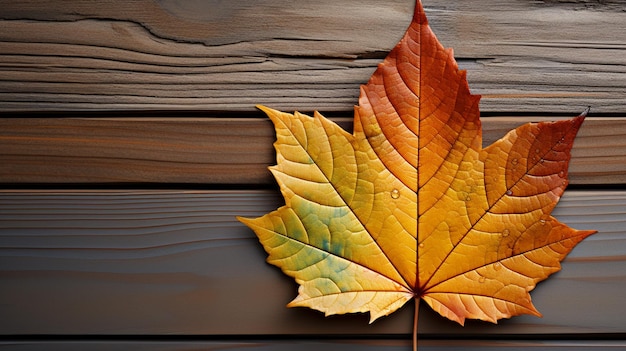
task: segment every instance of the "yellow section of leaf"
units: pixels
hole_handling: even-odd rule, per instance
[[[321,311],[327,315],[354,312],[370,312],[372,321],[381,316],[388,315],[413,297],[412,292],[404,286],[380,273],[355,262],[359,258],[345,259],[342,255],[350,257],[350,253],[341,250],[341,244],[345,239],[334,240],[329,237],[325,240],[308,237],[307,232],[311,225],[321,225],[315,220],[307,220],[305,224],[292,209],[284,207],[257,219],[242,219],[244,223],[253,228],[269,255],[268,262],[282,268],[286,275],[293,276],[300,285],[298,297],[289,304],[290,307],[297,306],[311,307]],[[355,239],[354,247],[362,247],[364,253],[377,251],[372,242],[365,239],[363,233],[356,233],[350,238]],[[378,263],[378,257],[372,255],[371,260]],[[334,250],[338,253],[329,253]]]

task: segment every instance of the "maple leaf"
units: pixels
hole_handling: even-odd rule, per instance
[[[354,133],[350,134],[318,113],[311,117],[299,113],[289,114],[259,106],[273,121],[276,131],[277,165],[270,168],[280,186],[286,205],[257,219],[238,218],[255,232],[268,254],[268,262],[279,267],[299,284],[299,295],[287,306],[305,306],[330,314],[370,312],[371,321],[393,312],[412,299],[416,300],[415,323],[419,301],[423,300],[440,314],[461,324],[468,318],[491,321],[522,314],[540,315],[531,302],[529,292],[539,282],[560,269],[560,263],[576,244],[596,231],[577,231],[549,216],[568,184],[567,175],[571,146],[585,115],[570,120],[522,125],[483,150],[478,106],[480,96],[470,94],[465,72],[458,69],[451,50],[443,48],[429,27],[422,7],[418,0],[412,23],[400,43],[394,48],[361,90],[359,106],[355,107]]]

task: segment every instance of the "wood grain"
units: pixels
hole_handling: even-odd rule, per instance
[[[128,110],[182,110],[251,111],[259,103],[287,110],[350,111],[357,100],[359,85],[366,82],[376,66],[401,37],[411,19],[413,0],[376,1],[368,0],[297,2],[282,0],[265,0],[257,2],[150,0],[101,2],[25,0],[21,1],[1,1],[0,36],[0,111]],[[463,1],[430,0],[424,2],[431,25],[445,46],[454,48],[460,67],[467,69],[472,92],[483,95],[482,111],[502,112],[547,111],[573,114],[590,105],[597,112],[625,113],[626,87],[626,4],[622,1],[563,1],[471,0]]]
[[[13,184],[57,183],[61,184],[84,183],[172,183],[222,184],[275,184],[266,166],[276,163],[272,144],[275,139],[272,123],[266,118],[57,118],[12,118],[0,120],[0,179],[0,183]],[[571,184],[626,184],[626,118],[587,118],[576,140],[570,168]],[[550,120],[555,118],[483,117],[485,146],[501,137],[509,130],[528,121]],[[336,122],[351,131],[351,119],[339,118]]]
[[[250,230],[235,220],[234,215],[258,216],[279,206],[282,201],[275,191],[4,191],[0,192],[0,297],[3,318],[0,322],[0,335],[56,334],[61,335],[266,335],[362,335],[407,335],[411,329],[413,312],[411,304],[370,326],[366,314],[326,317],[308,309],[288,309],[284,305],[297,295],[295,282],[264,262],[266,255]],[[581,243],[564,262],[563,270],[539,285],[533,293],[533,301],[544,317],[523,316],[503,321],[497,326],[480,322],[470,322],[463,328],[442,318],[423,306],[420,317],[420,331],[425,336],[438,337],[496,335],[545,335],[623,335],[626,331],[626,311],[622,299],[626,286],[626,235],[623,224],[626,206],[626,191],[568,191],[553,213],[557,218],[578,229],[596,229],[600,232]]]

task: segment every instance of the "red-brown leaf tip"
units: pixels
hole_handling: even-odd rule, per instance
[[[413,22],[421,25],[425,25],[429,23],[428,22],[425,12],[421,3],[421,1],[416,1],[416,2],[413,19]]]

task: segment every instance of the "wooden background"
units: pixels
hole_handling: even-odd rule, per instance
[[[296,284],[264,262],[265,254],[250,230],[235,220],[234,215],[258,216],[277,207],[283,202],[266,167],[274,163],[272,125],[254,106],[262,103],[274,108],[307,112],[318,109],[349,130],[359,87],[401,37],[412,16],[412,0],[379,1],[191,0],[84,1],[0,0],[0,347],[4,350],[118,350],[409,350],[412,313],[411,305],[369,326],[367,315],[324,317],[313,310],[284,308],[296,294]],[[486,145],[524,122],[575,116],[590,105],[592,110],[577,139],[570,168],[571,186],[553,214],[576,229],[596,229],[600,232],[581,243],[564,262],[562,271],[538,286],[531,296],[544,317],[521,316],[494,325],[472,321],[464,329],[423,308],[420,319],[421,350],[516,350],[539,349],[612,350],[626,348],[626,38],[626,1],[424,0],[429,22],[445,46],[454,48],[460,67],[467,69],[472,92],[480,95]]]

